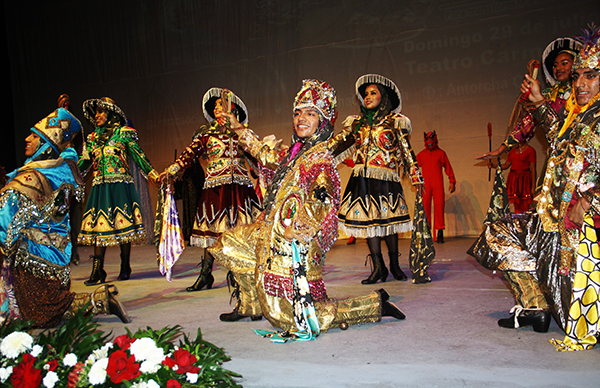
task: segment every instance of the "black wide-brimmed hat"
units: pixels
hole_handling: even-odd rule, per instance
[[[102,108],[115,114],[119,119],[121,125],[126,125],[127,119],[124,113],[110,97],[104,97],[97,99],[92,99],[86,100],[83,104],[83,109],[84,115],[95,127],[96,125],[95,114],[98,107]]]
[[[217,99],[221,98],[221,93],[224,88],[213,87],[206,92],[203,98],[203,112],[205,117],[209,123],[215,120],[214,114],[214,110]],[[247,124],[248,120],[248,112],[246,107],[244,103],[236,94],[232,92],[232,101],[237,111],[238,121],[243,125]]]
[[[569,37],[565,37],[563,38],[559,38],[553,41],[547,46],[542,55],[542,59],[544,74],[548,83],[552,86],[557,83],[553,73],[553,66],[557,56],[563,52],[569,53],[574,59],[583,45],[574,39]]]
[[[355,85],[356,93],[362,104],[364,105],[364,97],[367,87],[372,84],[378,84],[384,87],[386,91],[391,104],[391,112],[396,113],[400,113],[402,108],[402,103],[400,91],[394,82],[383,76],[376,74],[367,74],[358,78]]]

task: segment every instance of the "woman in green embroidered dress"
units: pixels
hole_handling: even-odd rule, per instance
[[[79,168],[86,173],[91,166],[93,173],[92,187],[86,206],[78,241],[81,244],[94,246],[93,267],[90,277],[84,284],[89,285],[105,282],[106,275],[103,266],[106,247],[119,245],[121,250],[121,268],[117,280],[129,280],[132,271],[129,263],[131,244],[143,241],[146,237],[140,206],[139,196],[135,189],[129,166],[129,157],[133,160],[144,174],[155,183],[158,175],[137,142],[137,133],[135,129],[126,126],[126,116],[113,100],[107,97],[99,98],[85,101],[83,107],[85,117],[95,126],[95,130],[88,136],[83,154],[79,161]]]

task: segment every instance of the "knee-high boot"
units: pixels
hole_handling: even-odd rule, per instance
[[[396,280],[402,281],[406,281],[407,279],[407,275],[403,272],[399,266],[399,262],[398,261],[399,257],[399,253],[397,252],[389,252],[390,266],[390,270],[393,276]]]
[[[93,285],[97,284],[104,283],[106,278],[106,273],[103,268],[104,260],[104,255],[91,255],[90,258],[93,259],[93,266],[92,271],[88,280],[84,281],[84,285]]]
[[[130,252],[121,252],[120,257],[121,257],[121,261],[120,272],[117,278],[117,280],[129,280],[132,272],[130,265]]]
[[[214,278],[212,274],[212,268],[214,259],[212,255],[205,249],[205,257],[201,264],[201,271],[197,279],[193,285],[185,289],[189,292],[199,291],[206,286],[207,289],[211,289],[214,281]]]
[[[380,280],[383,282],[385,282],[388,275],[388,271],[384,263],[382,254],[374,253],[376,254],[371,254],[367,256],[367,260],[370,256],[373,265],[373,269],[371,275],[366,279],[361,281],[362,284],[373,284]]]

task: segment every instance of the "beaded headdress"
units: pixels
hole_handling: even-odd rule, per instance
[[[583,46],[577,55],[573,65],[573,70],[585,68],[589,68],[599,70],[600,68],[600,29],[594,24],[589,24],[587,29],[582,31],[584,35],[576,37],[582,44]]]
[[[294,103],[293,110],[304,108],[312,108],[317,110],[326,120],[331,121],[335,116],[335,109],[337,104],[336,93],[333,87],[326,83],[326,82],[314,79],[305,79],[302,86],[295,99]]]
[[[84,116],[96,127],[95,113],[97,108],[102,108],[106,110],[115,114],[119,119],[121,125],[125,125],[127,123],[127,119],[124,113],[110,97],[103,97],[99,99],[92,99],[86,100],[83,104]]]
[[[222,88],[214,87],[206,92],[203,98],[202,107],[203,105],[203,112],[206,119],[210,124],[216,119],[214,116],[214,109],[217,101],[221,96]],[[232,93],[232,101],[234,106],[237,111],[238,121],[243,125],[248,124],[248,112],[247,108],[244,103],[236,94]]]
[[[553,41],[547,46],[542,55],[542,59],[544,74],[548,83],[553,87],[557,82],[554,76],[553,71],[554,62],[559,54],[564,53],[570,54],[574,60],[582,45],[576,40],[569,37],[562,38],[559,38]]]
[[[51,146],[59,154],[66,149],[75,134],[81,130],[81,122],[67,110],[63,108],[59,108],[41,120],[32,127],[31,130],[44,138]]]
[[[402,108],[401,94],[395,83],[386,77],[376,74],[367,74],[360,77],[356,82],[355,87],[356,93],[363,106],[364,104],[364,96],[367,87],[372,84],[378,84],[382,86],[386,89],[388,97],[391,103],[391,112],[396,113],[400,113]]]

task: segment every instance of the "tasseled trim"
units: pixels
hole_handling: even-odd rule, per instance
[[[378,168],[373,166],[369,166],[365,169],[363,164],[356,164],[353,170],[353,176],[361,176],[367,178],[377,179],[379,180],[397,182],[401,182],[401,178],[395,169],[394,170],[387,168]]]
[[[413,227],[412,221],[385,226],[374,226],[363,228],[359,228],[346,225],[341,221],[338,221],[338,230],[346,235],[361,238],[383,237],[398,233],[406,233],[412,231]]]
[[[216,238],[212,237],[204,237],[206,236],[201,237],[192,235],[191,237],[190,235],[190,246],[195,246],[203,248],[208,248],[212,246],[216,241]]]
[[[348,159],[352,159],[356,151],[356,143],[338,155],[334,158],[334,162],[336,166],[343,162],[344,160]]]

